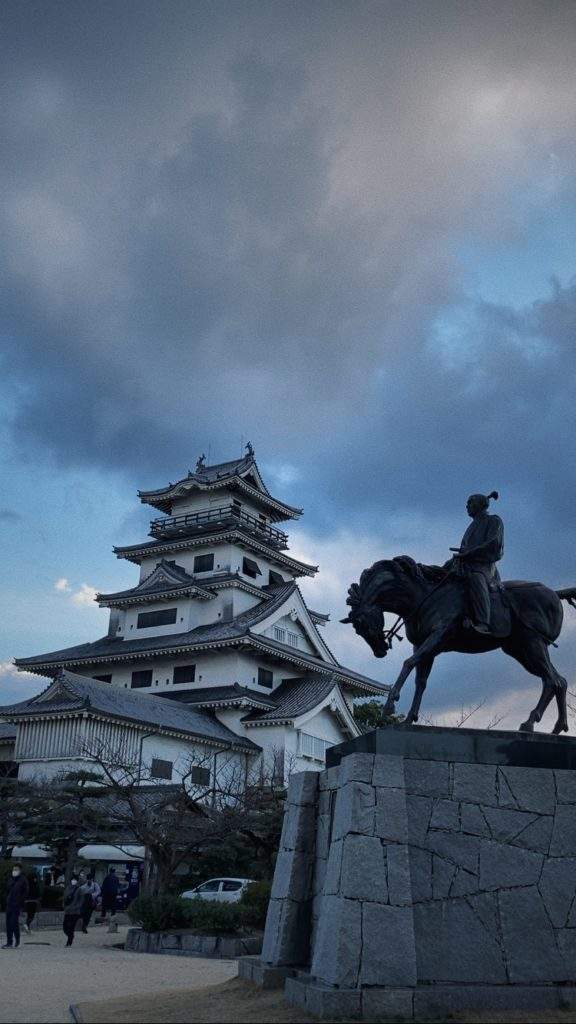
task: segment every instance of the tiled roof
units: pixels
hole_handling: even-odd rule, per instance
[[[28,658],[15,659],[16,666],[23,668],[81,660],[90,663],[104,657],[152,652],[159,648],[167,650],[188,645],[211,643],[248,634],[251,627],[273,612],[294,592],[296,586],[292,581],[268,590],[271,599],[267,600],[237,616],[229,622],[217,622],[207,625],[199,626],[189,632],[127,640],[106,636],[96,641]]]
[[[322,678],[314,677],[304,677],[300,679],[289,679],[284,681],[273,691],[274,707],[264,711],[253,710],[242,720],[248,723],[261,723],[284,720],[292,720],[312,710],[333,691],[337,684],[337,680],[332,676]]]
[[[107,683],[61,669],[59,676],[39,695],[29,700],[10,706],[0,707],[0,715],[13,718],[28,717],[49,713],[61,713],[86,710],[117,719],[148,724],[162,729],[223,743],[229,746],[242,746],[255,750],[256,746],[250,741],[238,736],[212,716],[185,705],[165,700],[155,695],[140,693],[115,687]]]
[[[189,489],[210,490],[215,487],[219,487],[228,482],[233,486],[243,486],[256,498],[260,495],[261,500],[281,513],[281,518],[293,518],[301,515],[302,509],[291,506],[273,497],[264,483],[253,454],[248,454],[242,458],[208,466],[198,462],[195,471],[189,471],[186,477],[164,487],[137,492],[143,503],[150,504],[163,511],[171,507],[172,501],[186,493]],[[251,474],[255,483],[246,480]]]
[[[194,688],[177,692],[171,690],[160,695],[165,699],[170,699],[182,703],[197,705],[227,704],[234,703],[240,704],[248,702],[258,707],[275,707],[273,694],[263,694],[253,689],[236,684],[229,685]]]
[[[17,733],[17,728],[14,724],[0,722],[0,743],[10,742],[16,739]],[[2,710],[0,706],[0,714]]]
[[[207,591],[204,585],[182,567],[162,559],[152,572],[135,586],[120,592],[96,595],[96,600],[102,604],[129,600],[135,598],[150,598],[182,591],[194,590],[197,596],[206,599],[211,599],[214,595]]]

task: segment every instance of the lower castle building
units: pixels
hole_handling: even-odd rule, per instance
[[[139,492],[140,500],[161,514],[151,522],[151,540],[114,550],[116,555],[139,566],[139,580],[133,588],[95,598],[111,611],[107,635],[93,642],[15,660],[18,668],[48,678],[45,690],[30,700],[0,708],[5,762],[17,763],[20,777],[53,775],[87,766],[96,751],[123,751],[131,763],[140,765],[146,778],[176,782],[194,764],[198,783],[215,787],[223,773],[265,771],[283,779],[293,771],[324,767],[326,748],[359,734],[353,715],[354,698],[385,695],[385,686],[339,664],[320,634],[329,616],[306,607],[297,578],[316,574],[318,568],[290,557],[287,536],[276,524],[300,516],[301,510],[272,497],[263,480],[250,445],[244,458],[208,467],[201,456],[193,473],[161,489]]]

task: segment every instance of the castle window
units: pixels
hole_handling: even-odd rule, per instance
[[[140,670],[136,671],[133,671],[131,677],[131,688],[139,688],[151,686],[152,682],[152,670]]]
[[[269,572],[269,585],[283,585],[284,581],[283,577],[278,572],[271,570]]]
[[[96,680],[108,683],[111,683],[112,679],[112,674],[98,674],[100,675],[95,675],[92,677]]]
[[[210,769],[208,768],[195,766],[191,768],[190,777],[191,782],[196,785],[206,786],[210,786]]]
[[[199,573],[212,571],[214,567],[214,553],[198,555],[194,557],[194,573]]]
[[[172,780],[173,762],[157,758],[153,758],[151,764],[151,776],[152,778]]]
[[[190,665],[178,666],[174,668],[173,675],[173,684],[180,684],[194,682],[195,678],[195,672],[196,666],[192,664]]]
[[[288,631],[287,634],[287,641],[290,646],[297,648],[299,644],[299,639],[298,635],[292,632]]]
[[[177,619],[177,608],[173,608],[147,612],[142,612],[138,614],[137,623],[137,628],[148,628],[161,625],[174,624]]]
[[[267,669],[259,667],[258,670],[258,684],[265,687],[272,688],[273,684],[273,672]]]
[[[285,643],[286,639],[286,631],[283,627],[275,626],[274,629],[274,639],[280,642]]]
[[[300,755],[321,762],[325,762],[326,755],[326,751],[332,744],[325,740],[305,732],[299,732],[299,751]]]
[[[255,579],[258,575],[262,575],[261,571],[257,563],[253,560],[247,557],[243,557],[243,566],[242,570],[243,574],[248,576]]]

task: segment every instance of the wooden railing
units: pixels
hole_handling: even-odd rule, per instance
[[[280,549],[288,548],[288,537],[284,532],[268,525],[256,517],[233,505],[225,505],[217,508],[155,519],[151,523],[150,535],[158,539],[171,538],[193,533],[203,529],[210,530],[216,526],[234,523],[239,523],[253,532],[258,534],[269,543]]]

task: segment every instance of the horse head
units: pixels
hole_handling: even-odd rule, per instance
[[[359,584],[352,584],[348,590],[347,603],[350,607],[350,613],[340,622],[352,624],[355,632],[365,640],[377,658],[384,658],[388,652],[390,645],[384,634],[384,611],[376,599],[378,591],[371,586],[373,579],[373,570],[384,563],[376,563],[370,570],[366,570],[362,573]]]

